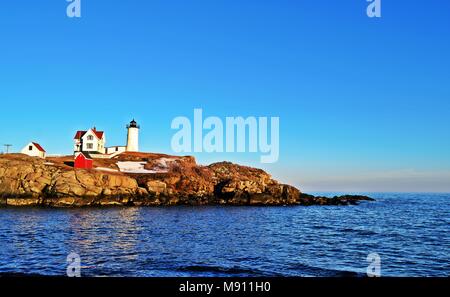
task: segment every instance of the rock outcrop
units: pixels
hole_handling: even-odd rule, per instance
[[[118,205],[153,206],[166,205],[342,205],[355,204],[362,200],[372,200],[364,196],[346,196],[330,198],[316,197],[302,193],[294,187],[279,183],[263,170],[225,162],[215,163],[208,166],[198,166],[193,157],[178,157],[155,154],[121,154],[113,160],[99,161],[105,166],[90,170],[73,169],[65,162],[58,162],[58,158],[43,160],[19,154],[0,155],[0,206],[47,206],[60,207],[83,206]],[[149,173],[128,173],[120,172],[115,165],[117,161],[141,161],[146,163],[144,167]]]

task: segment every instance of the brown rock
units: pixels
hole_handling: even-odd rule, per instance
[[[148,169],[158,167],[157,173],[145,174],[128,174],[90,170],[79,170],[60,163],[52,166],[46,165],[43,160],[19,154],[0,155],[0,204],[17,206],[36,205],[45,205],[59,207],[107,205],[139,205],[143,206],[166,205],[204,205],[208,204],[231,205],[340,205],[355,204],[363,200],[370,200],[369,196],[348,196],[330,198],[313,196],[301,193],[297,188],[279,183],[263,170],[226,162],[215,163],[208,166],[197,165],[193,157],[180,157],[157,154],[135,153],[123,153],[111,160],[95,161],[104,163],[111,168],[115,166],[115,161],[143,161]]]
[[[149,194],[161,195],[159,194],[164,193],[167,187],[166,183],[163,182],[158,180],[151,180],[146,183],[146,186]]]

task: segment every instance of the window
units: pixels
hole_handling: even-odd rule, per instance
[[[87,145],[87,149],[93,149],[93,144],[92,143],[88,143]]]
[[[115,149],[116,153],[117,152],[119,148],[117,146]]]
[[[33,148],[30,144],[29,149],[30,152],[31,150],[32,152]]]
[[[87,138],[87,140],[93,140],[93,136],[92,135],[88,135]]]

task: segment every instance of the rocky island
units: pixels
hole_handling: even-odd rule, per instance
[[[94,169],[73,169],[73,156],[59,157],[47,157],[45,160],[20,154],[0,154],[0,206],[37,206],[60,207],[105,206],[151,206],[186,205],[264,205],[268,206],[283,205],[344,205],[355,204],[365,200],[374,200],[368,197],[349,195],[330,198],[313,196],[303,193],[295,187],[279,183],[263,170],[225,162],[214,163],[207,166],[198,165],[193,157],[189,156],[182,157],[150,153],[125,152],[110,159],[94,159]]]

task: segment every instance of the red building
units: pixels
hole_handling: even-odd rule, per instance
[[[74,166],[75,168],[88,169],[92,169],[93,167],[93,160],[90,156],[90,155],[86,153],[80,152],[81,153],[77,153],[75,157]]]

